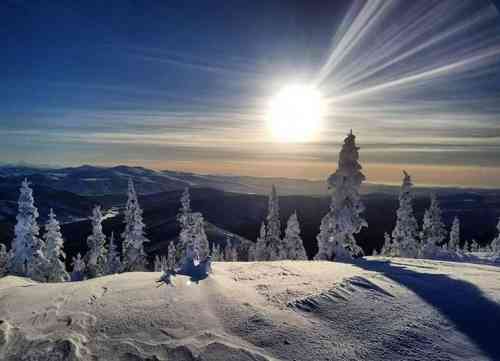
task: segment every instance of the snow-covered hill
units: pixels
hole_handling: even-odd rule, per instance
[[[131,273],[104,277],[78,283],[38,284],[28,280],[9,276],[0,280],[0,359],[7,360],[339,360],[500,360],[500,268],[456,263],[401,259],[390,262],[381,258],[371,258],[353,265],[339,263],[311,262],[220,263],[214,264],[214,272],[207,279],[196,281],[184,276],[175,277],[173,286],[157,285],[158,273]]]

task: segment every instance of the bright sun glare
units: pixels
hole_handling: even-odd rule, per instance
[[[300,85],[290,85],[281,89],[277,95],[271,101],[267,117],[268,127],[274,139],[284,142],[304,142],[309,141],[314,138],[320,127],[322,118],[324,105],[319,91],[312,86]]]

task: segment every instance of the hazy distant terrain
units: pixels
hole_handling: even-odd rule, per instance
[[[309,257],[316,253],[316,237],[321,219],[328,209],[330,202],[325,182],[267,178],[211,176],[172,172],[158,172],[146,169],[121,166],[110,168],[84,166],[75,168],[47,169],[12,167],[0,167],[0,242],[10,244],[17,210],[18,189],[22,179],[27,176],[33,184],[36,204],[39,209],[41,223],[46,219],[49,208],[53,208],[63,224],[63,234],[66,239],[65,248],[69,256],[86,251],[86,238],[90,232],[90,224],[87,219],[94,204],[101,204],[107,210],[119,211],[126,201],[126,188],[129,176],[133,178],[139,193],[148,235],[152,242],[146,246],[150,254],[164,253],[169,240],[176,239],[179,230],[176,219],[181,191],[187,186],[191,187],[193,209],[205,215],[208,237],[211,242],[223,243],[228,235],[247,245],[247,240],[255,241],[267,211],[267,194],[272,184],[277,183],[280,195],[281,220],[283,228],[289,215],[296,210],[300,219],[303,238]],[[465,240],[474,238],[484,244],[494,238],[496,221],[500,215],[500,190],[473,190],[444,188],[436,190],[442,206],[444,219],[448,227],[456,214],[462,219],[462,235]],[[366,206],[365,216],[370,226],[356,237],[366,252],[371,253],[374,247],[379,249],[382,245],[384,232],[390,232],[394,226],[398,187],[367,185],[362,198]],[[416,188],[415,212],[420,222],[428,203],[429,189]],[[113,230],[117,236],[123,231],[122,215],[104,220],[104,232],[109,235]],[[244,256],[246,247],[242,247]]]
[[[32,183],[87,196],[102,195],[122,195],[126,193],[128,179],[132,177],[138,194],[150,194],[187,188],[211,188],[228,192],[267,195],[273,184],[277,186],[281,195],[325,195],[328,191],[325,180],[315,180],[284,178],[197,174],[165,170],[157,171],[141,167],[118,166],[112,167],[100,167],[87,165],[67,168],[42,168],[30,166],[22,166],[6,165],[0,167],[0,183],[17,185],[24,177],[28,177]],[[372,184],[368,183],[362,186],[362,193],[381,192],[397,193],[398,188],[394,186]]]

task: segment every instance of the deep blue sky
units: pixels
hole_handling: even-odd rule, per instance
[[[322,177],[335,168],[336,154],[345,133],[353,127],[362,148],[362,156],[370,181],[398,182],[401,167],[409,168],[421,182],[494,186],[500,184],[500,77],[500,29],[498,13],[489,1],[475,0],[461,2],[434,0],[378,2],[346,1],[89,1],[79,2],[5,1],[0,4],[0,39],[4,50],[0,58],[0,125],[2,161],[48,164],[128,164],[216,173],[227,172],[243,174]],[[331,105],[321,137],[309,144],[278,144],[267,138],[262,114],[271,96],[289,82],[315,82]]]

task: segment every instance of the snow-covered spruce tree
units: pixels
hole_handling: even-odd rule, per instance
[[[193,259],[193,226],[192,213],[190,205],[190,195],[189,190],[190,189],[186,188],[183,193],[181,197],[181,207],[177,216],[180,228],[179,239],[179,245],[181,249],[181,263],[184,264],[187,258]]]
[[[307,255],[303,243],[303,241],[300,235],[301,231],[299,222],[296,211],[288,218],[287,226],[285,232],[284,242],[286,247],[286,254],[284,259],[297,260],[307,260]]]
[[[103,232],[102,227],[102,222],[103,218],[100,206],[95,206],[93,210],[91,218],[92,230],[92,234],[87,239],[88,251],[85,258],[87,273],[90,278],[98,277],[104,275],[106,270],[107,256],[106,241],[106,237]]]
[[[228,235],[226,238],[224,249],[224,258],[226,262],[231,262],[232,260],[232,241],[230,237]]]
[[[162,270],[162,258],[165,256],[161,256],[155,255],[154,260],[154,272],[161,272]]]
[[[391,237],[387,232],[384,232],[384,243],[380,253],[380,255],[389,257],[393,255],[393,247]]]
[[[49,282],[64,282],[69,280],[70,278],[65,266],[64,260],[66,256],[63,250],[62,250],[64,242],[61,232],[59,223],[52,209],[50,209],[49,218],[45,226],[46,231],[44,235],[45,247],[46,245],[45,254],[48,261],[47,280]]]
[[[0,244],[0,277],[2,277],[6,275],[8,270],[8,264],[9,254],[6,249],[6,247],[4,244]]]
[[[201,213],[197,212],[192,214],[193,220],[193,245],[194,253],[199,261],[204,261],[208,257],[210,253],[210,249],[208,239],[205,232],[204,225],[204,219]]]
[[[224,250],[224,260],[230,262],[237,262],[238,260],[238,253],[237,248],[234,241],[228,236],[226,239],[226,244]]]
[[[448,249],[451,251],[455,251],[455,252],[460,250],[460,221],[458,217],[454,217],[454,218],[451,229],[449,238],[449,242]]]
[[[488,253],[492,253],[493,251],[490,244],[487,244],[480,247],[479,251],[481,252]]]
[[[412,184],[410,175],[407,172],[403,171],[403,181],[399,197],[399,206],[397,213],[396,225],[392,233],[392,238],[395,245],[398,245],[398,257],[414,258],[418,257],[419,252],[418,237],[418,224],[413,212],[413,208],[412,203],[413,199],[411,191]]]
[[[48,262],[43,253],[45,248],[44,242],[39,237],[39,228],[37,223],[38,211],[34,204],[33,192],[29,185],[29,183],[25,178],[20,189],[20,194],[18,202],[18,214],[16,218],[17,222],[15,228],[15,236],[12,242],[11,251],[11,255],[9,258],[9,273],[21,276],[27,276],[39,281],[45,281]]]
[[[438,200],[434,194],[431,194],[431,199],[429,208],[425,211],[422,230],[420,237],[422,241],[421,256],[424,258],[434,258],[439,253],[441,246],[445,240],[446,236],[446,230],[442,220],[442,215]]]
[[[472,244],[473,240],[466,240],[465,242],[464,240],[463,246],[461,250],[463,251],[461,252],[471,252],[472,248]]]
[[[251,244],[248,249],[248,256],[247,254],[248,259],[246,259],[250,262],[252,262],[256,260],[256,244]]]
[[[181,264],[186,267],[186,262],[190,264],[193,260],[196,263],[203,261],[209,256],[210,250],[209,243],[204,228],[204,219],[201,213],[191,211],[189,189],[186,188],[181,198],[181,207],[178,215],[178,219],[180,226],[179,242],[182,255]]]
[[[176,257],[177,253],[175,245],[173,241],[170,241],[168,247],[168,254],[166,262],[167,269],[170,270],[175,270],[177,263]]]
[[[470,251],[473,252],[478,252],[480,247],[478,242],[474,239],[473,239],[470,247]]]
[[[356,146],[355,137],[351,131],[345,139],[339,156],[338,167],[337,171],[328,178],[328,186],[334,190],[329,212],[323,217],[320,227],[320,232],[317,237],[318,243],[318,252],[315,257],[316,260],[326,260],[341,259],[348,260],[357,255],[362,255],[362,250],[356,243],[354,235],[360,232],[362,227],[367,227],[367,222],[361,217],[364,207],[360,199],[359,191],[361,184],[366,178],[361,172],[362,167],[359,162],[359,147]]]
[[[112,232],[111,235],[108,248],[106,264],[105,271],[106,275],[120,273],[122,270],[122,264],[118,250],[117,245],[116,247],[114,236],[114,232]]]
[[[72,263],[73,269],[71,273],[71,281],[83,281],[85,278],[85,273],[86,267],[84,259],[82,258],[80,253],[78,253],[77,256],[72,258]]]
[[[266,238],[267,260],[278,260],[286,258],[286,246],[281,236],[281,226],[279,210],[279,199],[275,185],[273,185],[272,190],[269,196],[268,205],[268,214],[266,219],[267,223],[266,228]]]
[[[492,241],[490,246],[492,250],[493,253],[500,256],[500,217],[499,219],[496,227],[497,229],[497,237]]]
[[[254,260],[257,261],[263,261],[268,260],[268,251],[266,243],[266,227],[264,222],[262,222],[260,230],[259,236],[257,239],[255,246],[255,255]]]
[[[168,266],[168,261],[167,256],[163,255],[160,256],[156,255],[154,261],[154,271],[157,272],[162,272],[166,271],[170,269]]]
[[[145,236],[144,226],[142,215],[142,210],[138,202],[137,196],[132,179],[130,177],[128,185],[128,198],[124,214],[124,218],[125,228],[122,234],[123,243],[122,244],[123,266],[123,271],[142,271],[146,270],[147,262],[147,257],[144,248],[144,243],[150,241]]]
[[[221,251],[221,247],[217,244],[213,243],[215,244],[212,245],[211,258],[213,262],[222,261],[223,259]]]

